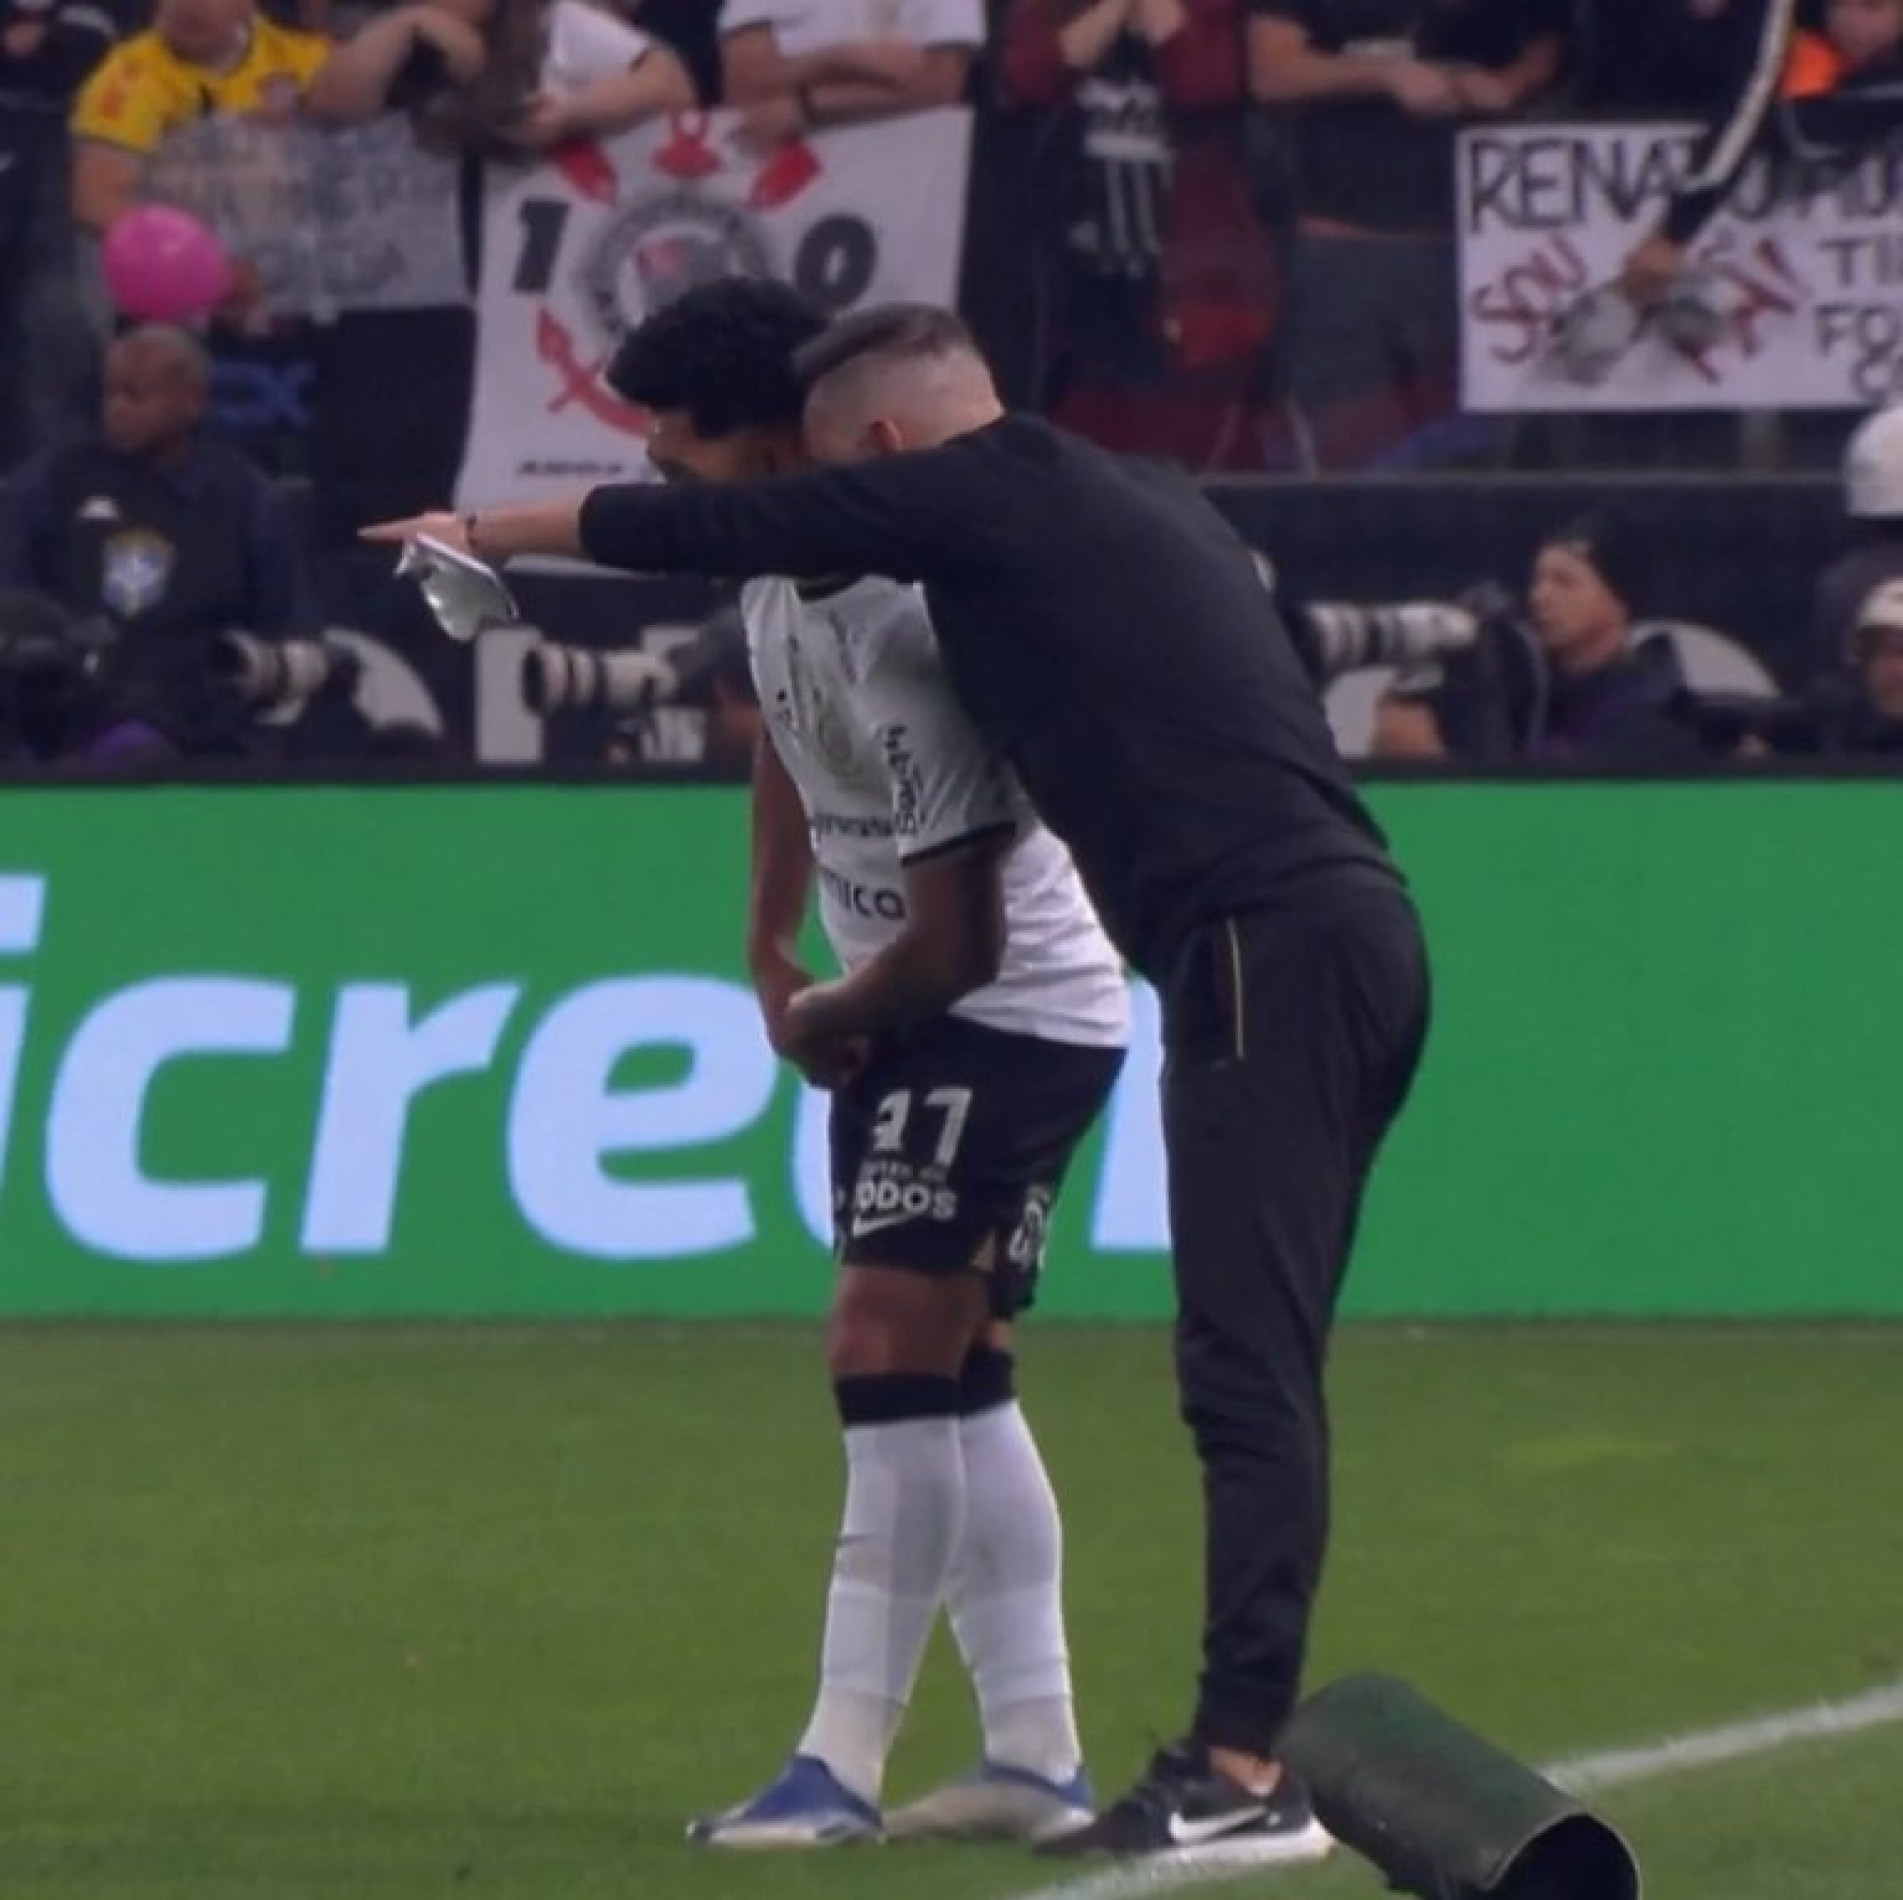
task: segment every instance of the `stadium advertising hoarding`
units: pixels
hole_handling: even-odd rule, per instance
[[[579,1316],[813,1313],[825,1299],[824,1109],[763,1047],[739,956],[745,795],[721,788],[13,790],[0,819],[0,1310],[8,1314]],[[1419,889],[1437,956],[1438,1014],[1428,1066],[1372,1205],[1348,1304],[1367,1315],[1903,1313],[1894,1249],[1892,1087],[1903,1045],[1893,1005],[1894,839],[1903,789],[1875,784],[1386,786],[1376,796]],[[1044,1305],[1056,1314],[1154,1318],[1167,1311],[1153,1013],[1140,992],[1141,1046],[1058,1211]]]

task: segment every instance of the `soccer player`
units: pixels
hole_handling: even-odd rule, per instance
[[[1417,916],[1380,832],[1357,798],[1310,681],[1245,546],[1188,476],[1101,451],[1031,418],[1006,416],[972,338],[949,312],[897,305],[844,318],[804,352],[806,440],[825,469],[732,487],[605,484],[582,499],[383,524],[371,538],[442,534],[488,558],[567,553],[638,571],[877,573],[921,580],[948,679],[976,725],[1015,768],[1042,819],[1070,849],[1111,938],[1160,994],[1180,1402],[1203,1468],[1206,1524],[1203,1673],[1188,1736],[1162,1749],[1128,1794],[1055,1848],[1132,1856],[1232,1838],[1293,1859],[1327,1850],[1305,1791],[1274,1752],[1296,1697],[1327,1534],[1329,1466],[1322,1363],[1364,1189],[1380,1143],[1406,1098],[1427,1030],[1427,966]],[[794,995],[785,1014],[795,1036],[841,1035],[852,1023],[840,992],[822,984]]]
[[[830,1137],[838,1264],[828,1355],[846,1447],[847,1495],[826,1617],[818,1699],[798,1750],[773,1784],[739,1806],[695,1824],[692,1837],[713,1847],[810,1846],[877,1836],[884,1764],[939,1604],[944,1603],[980,1705],[985,1755],[978,1773],[889,1817],[888,1833],[1044,1838],[1092,1818],[1074,1722],[1061,1606],[1059,1513],[1033,1437],[1013,1394],[1008,1324],[1034,1289],[1050,1207],[1072,1150],[1109,1096],[1129,1031],[1126,981],[1062,846],[1037,822],[1013,776],[967,722],[948,688],[918,589],[844,572],[823,580],[756,579],[743,592],[743,615],[764,726],[754,772],[749,958],[771,1041],[833,1095]],[[792,357],[824,327],[824,317],[784,284],[734,278],[688,292],[626,339],[608,373],[617,394],[651,411],[650,460],[669,481],[728,482],[802,465],[801,390]],[[838,1028],[796,1025],[788,1003],[811,986],[796,942],[816,883],[823,928],[846,975],[825,986]]]

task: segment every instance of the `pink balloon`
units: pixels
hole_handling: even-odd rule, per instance
[[[166,204],[147,204],[124,213],[107,229],[100,256],[106,284],[118,309],[128,317],[144,321],[183,322],[207,315],[223,298],[231,283],[231,264],[217,237],[192,214]]]

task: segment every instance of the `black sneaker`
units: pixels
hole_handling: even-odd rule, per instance
[[[1253,1863],[1316,1860],[1331,1851],[1333,1839],[1315,1818],[1305,1787],[1285,1768],[1273,1790],[1260,1797],[1211,1766],[1205,1748],[1191,1740],[1161,1748],[1134,1787],[1085,1826],[1042,1845],[1038,1851],[1050,1855],[1130,1857],[1206,1850],[1197,1857]]]

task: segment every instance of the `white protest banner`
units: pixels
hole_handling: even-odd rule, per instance
[[[1467,131],[1458,156],[1464,405],[1477,412],[1866,408],[1887,398],[1903,373],[1903,154],[1891,148],[1847,161],[1755,162],[1690,252],[1699,286],[1691,323],[1647,322],[1588,375],[1551,348],[1554,325],[1584,294],[1614,279],[1627,252],[1655,228],[1675,185],[1686,173],[1694,135],[1688,127],[1648,125],[1580,126],[1540,124]]]
[[[694,285],[734,273],[789,279],[833,312],[894,298],[949,303],[956,290],[971,130],[965,110],[947,109],[824,132],[761,155],[739,145],[727,114],[685,113],[598,143],[584,143],[530,169],[490,167],[485,183],[476,388],[457,500],[464,507],[547,494],[645,473],[644,414],[618,401],[599,379],[618,341],[646,316]]]
[[[229,252],[248,261],[259,274],[271,313],[329,318],[346,309],[407,309],[463,303],[467,297],[457,214],[457,164],[418,149],[406,118],[391,113],[357,126],[327,129],[304,122],[219,114],[196,119],[168,137],[148,160],[142,185],[143,196],[187,209],[213,229]]]

